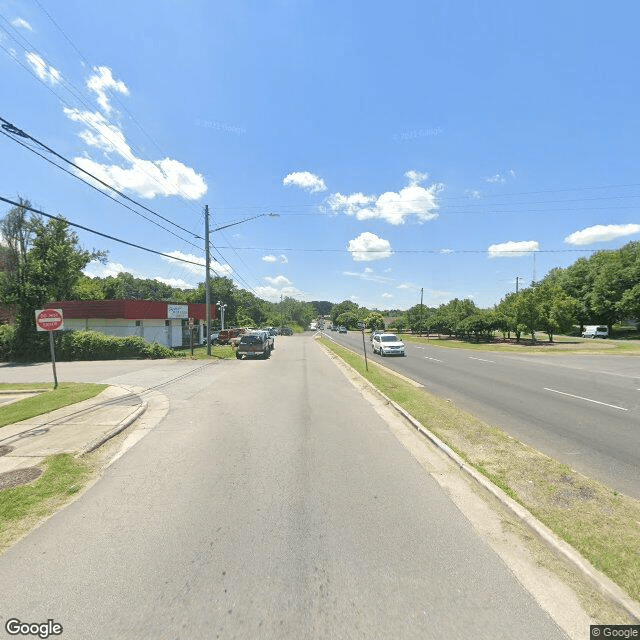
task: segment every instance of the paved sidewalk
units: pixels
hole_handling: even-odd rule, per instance
[[[17,423],[0,428],[0,469],[0,473],[36,466],[47,456],[63,453],[82,453],[93,450],[134,422],[147,409],[147,403],[134,389],[117,386],[110,386],[96,397]],[[9,449],[3,456],[1,453]]]

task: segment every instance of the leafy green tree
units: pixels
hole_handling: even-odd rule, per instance
[[[418,333],[422,334],[425,330],[428,331],[432,325],[436,311],[422,304],[417,304],[412,307],[406,312],[405,317],[406,323],[413,333]]]
[[[14,355],[15,359],[27,359],[38,357],[44,341],[36,332],[35,310],[43,307],[45,303],[72,298],[75,286],[82,276],[82,270],[91,260],[105,260],[106,252],[84,250],[79,246],[77,235],[69,230],[69,226],[65,219],[50,219],[45,223],[40,216],[28,215],[29,203],[21,200],[21,205],[12,209],[0,224],[0,231],[11,252],[13,268],[0,279],[0,298],[7,304],[14,305],[16,312],[16,325]]]
[[[553,342],[553,334],[570,332],[582,308],[579,302],[565,293],[561,286],[544,283],[535,288],[535,295],[537,302],[538,319],[536,328],[547,333],[550,342]]]
[[[381,313],[377,312],[370,312],[364,319],[365,327],[371,330],[379,330],[385,328],[385,324],[384,319]]]
[[[342,302],[334,305],[331,310],[330,315],[331,322],[335,324],[339,324],[338,318],[341,314],[351,312],[351,313],[355,312],[359,309],[359,305],[350,300],[346,300]]]

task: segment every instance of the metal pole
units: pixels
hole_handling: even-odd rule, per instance
[[[54,390],[58,388],[58,383],[55,362],[55,355],[53,335],[53,331],[49,331],[49,336],[51,355],[51,359],[53,371],[54,383]]]
[[[368,372],[368,363],[366,349],[365,337],[364,328],[362,328],[363,349],[364,352],[365,362],[366,371]]]
[[[423,325],[423,288],[421,288],[420,318],[420,336],[422,335]]]
[[[206,266],[205,278],[206,312],[206,328],[207,350],[207,355],[211,356],[211,341],[210,337],[211,333],[210,285],[210,257],[209,234],[209,210],[208,205],[205,205],[205,244]]]

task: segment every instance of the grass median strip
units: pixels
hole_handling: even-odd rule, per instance
[[[620,586],[634,599],[640,600],[640,502],[580,474],[503,432],[458,409],[451,403],[414,386],[371,362],[366,372],[363,357],[326,339],[320,339],[321,343],[342,359],[388,397],[397,403],[474,467],[526,508],[537,518],[576,549],[596,567]]]
[[[0,408],[0,427],[18,422],[94,397],[103,391],[109,385],[99,384],[62,382],[54,391],[52,383],[20,384],[0,384],[0,391],[26,391],[30,389],[38,390],[47,389],[33,397],[28,397]]]

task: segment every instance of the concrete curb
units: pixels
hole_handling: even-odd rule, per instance
[[[120,433],[136,421],[148,408],[148,401],[143,401],[141,405],[131,414],[122,420],[112,429],[91,442],[80,450],[76,455],[82,455],[93,451],[101,446],[106,442]]]
[[[368,388],[391,406],[408,421],[411,426],[443,452],[463,471],[481,487],[497,499],[534,534],[543,542],[554,549],[556,553],[566,559],[606,597],[627,612],[636,623],[640,623],[640,604],[627,595],[622,588],[597,569],[575,549],[556,535],[552,530],[538,520],[527,510],[475,469],[466,463],[462,458],[399,405],[379,390],[351,366],[342,360],[343,364],[351,370]],[[336,354],[329,352],[332,357],[340,358]]]

